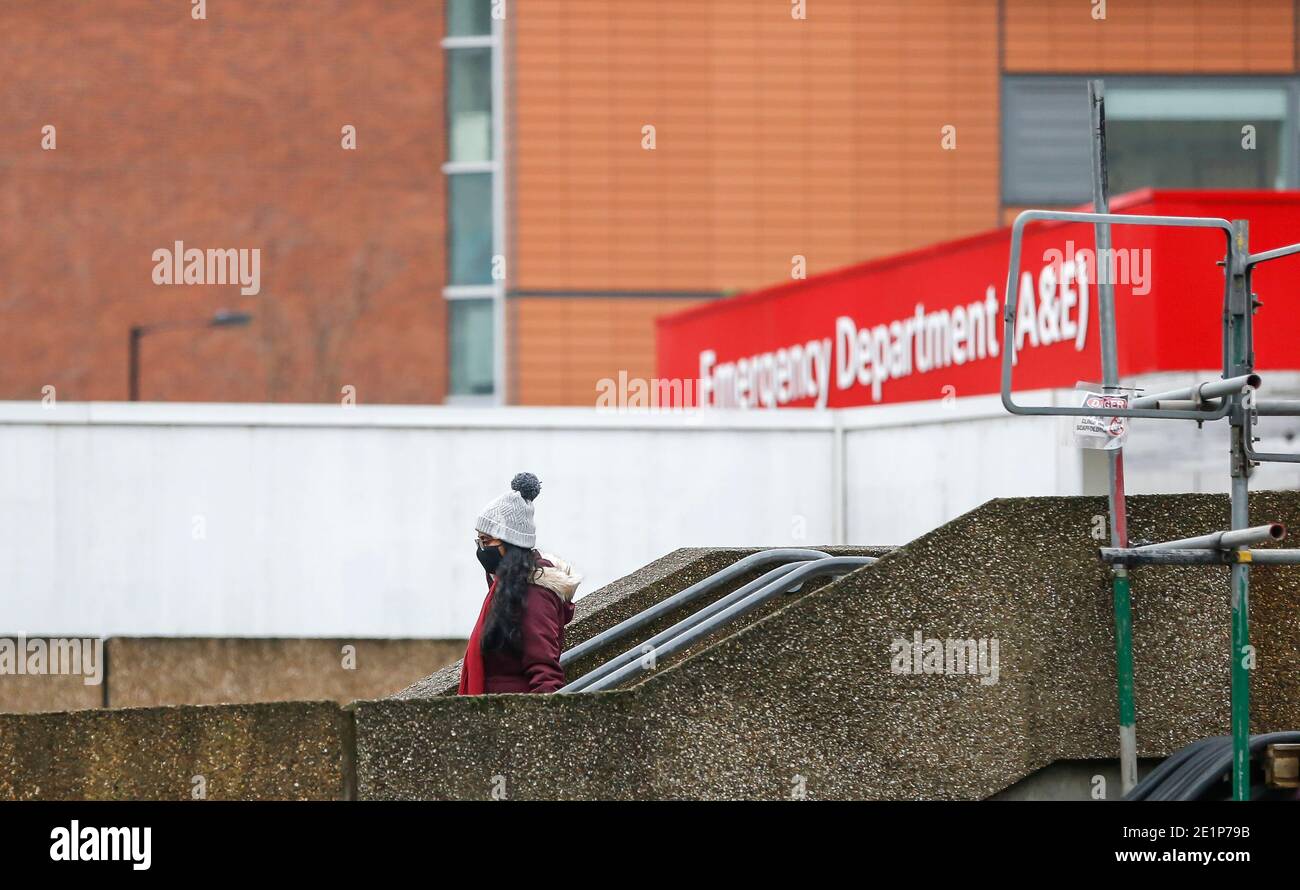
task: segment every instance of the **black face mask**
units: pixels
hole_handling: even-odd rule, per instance
[[[502,557],[497,546],[493,546],[483,547],[481,546],[476,549],[476,557],[480,563],[488,573],[495,574]]]

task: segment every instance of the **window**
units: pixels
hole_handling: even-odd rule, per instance
[[[1002,145],[1002,200],[1007,205],[1075,204],[1088,200],[1091,196],[1089,125],[1086,80],[1079,78],[1031,77],[1003,77]]]
[[[488,396],[494,394],[494,301],[490,299],[456,299],[449,301],[450,389],[455,395]]]
[[[492,48],[464,48],[448,51],[448,155],[451,162],[483,162],[492,160]]]
[[[1284,189],[1283,162],[1288,97],[1286,87],[1242,88],[1116,88],[1106,93],[1108,172],[1113,193],[1144,187]],[[1245,127],[1253,127],[1254,149],[1244,148]]]
[[[492,30],[491,5],[492,0],[446,0],[447,20],[447,34],[452,37],[475,36],[489,36]]]
[[[448,177],[449,246],[448,257],[448,279],[452,285],[492,285],[493,228],[492,173],[459,173]]]
[[[446,299],[449,303],[447,346],[449,375],[448,400],[501,399],[497,381],[501,380],[504,363],[502,350],[504,307],[504,282],[494,278],[497,258],[503,253],[503,187],[500,160],[501,119],[500,22],[493,18],[494,0],[446,0],[446,36],[441,44],[445,55],[447,160],[443,167],[447,189]]]
[[[1296,181],[1295,147],[1287,135],[1295,118],[1297,81],[1283,78],[1126,77],[1106,79],[1107,163],[1111,195],[1146,187],[1181,188],[1288,188]],[[1008,205],[1053,205],[1087,203],[1091,198],[1090,143],[1086,77],[1015,76],[1003,78],[1002,199]]]

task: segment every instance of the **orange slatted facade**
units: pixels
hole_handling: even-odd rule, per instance
[[[1296,71],[1295,10],[1294,0],[1108,0],[1104,20],[1093,19],[1094,0],[1005,0],[1005,68],[1006,72],[1042,73],[1059,72],[1206,74],[1276,74]]]
[[[596,380],[629,369],[626,355],[650,355],[650,302],[617,299],[618,292],[729,291],[752,288],[790,277],[794,256],[804,256],[809,274],[984,229],[999,222],[997,5],[965,0],[860,3],[853,0],[816,0],[805,21],[791,18],[790,4],[724,0],[707,4],[680,0],[652,4],[534,0],[518,6],[512,32],[512,291],[609,295],[586,310],[602,320],[599,325],[538,324],[544,312],[572,319],[584,303],[534,298],[520,311],[535,327],[512,341],[514,401],[591,404]],[[957,150],[942,148],[943,127],[955,127]],[[655,127],[655,150],[641,146],[645,126]],[[611,339],[605,325],[638,327]],[[583,355],[548,369],[556,355]]]
[[[620,369],[631,378],[651,379],[655,374],[654,320],[657,316],[688,308],[699,300],[615,297],[539,298],[518,297],[510,301],[511,328],[515,331],[515,360],[510,370],[517,401],[523,404],[595,404],[597,382],[604,377],[617,381]]]

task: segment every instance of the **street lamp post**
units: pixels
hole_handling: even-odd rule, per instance
[[[131,327],[129,345],[129,401],[139,401],[139,370],[140,342],[147,330],[146,326],[137,325]]]
[[[222,310],[218,312],[210,319],[195,321],[162,322],[149,325],[135,325],[130,328],[129,337],[129,378],[128,385],[129,401],[139,401],[140,365],[140,344],[146,334],[164,330],[195,329],[245,326],[252,322],[252,316],[247,313]]]

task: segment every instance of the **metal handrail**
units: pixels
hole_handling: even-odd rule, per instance
[[[1248,387],[1258,389],[1262,382],[1260,376],[1252,373],[1231,378],[1204,382],[1189,387],[1137,397],[1131,400],[1131,405],[1140,408],[1159,408],[1161,403],[1173,401],[1181,402],[1188,401],[1193,403],[1191,410],[1204,410],[1212,412],[1222,409],[1222,404],[1216,401],[1218,397],[1229,396],[1241,393]]]
[[[649,670],[662,658],[672,655],[700,639],[707,636],[736,618],[751,611],[782,592],[810,578],[831,574],[841,575],[877,561],[872,557],[828,557],[803,563],[790,572],[708,618],[695,624],[672,639],[653,648],[642,657],[588,684],[582,691],[586,692],[606,690],[617,686],[634,676]]]
[[[1228,550],[1263,543],[1282,540],[1287,536],[1285,526],[1280,523],[1274,522],[1268,524],[1242,529],[1236,529],[1216,532],[1204,535],[1143,545],[1134,548],[1142,551],[1181,549],[1219,549]]]
[[[1013,367],[1017,353],[1015,331],[1024,225],[1032,221],[1053,221],[1102,224],[1214,229],[1224,232],[1230,257],[1233,232],[1231,222],[1218,218],[1185,217],[1055,211],[1025,210],[1013,222],[1007,284],[1003,304],[1004,349],[1002,359],[1001,384],[1001,401],[1009,413],[1025,415],[1136,417],[1168,419],[1217,420],[1228,415],[1231,407],[1227,400],[1212,410],[1183,410],[1152,408],[1115,408],[1095,409],[1058,406],[1027,406],[1015,402],[1012,393]],[[1225,287],[1225,303],[1228,295]]]
[[[1272,400],[1270,401],[1257,401],[1253,407],[1244,411],[1245,432],[1243,446],[1247,460],[1259,462],[1271,462],[1300,463],[1300,454],[1280,452],[1259,452],[1253,448],[1255,423],[1258,416],[1300,416],[1300,401],[1292,400]]]
[[[653,647],[672,638],[765,585],[789,574],[805,563],[797,562],[779,566],[704,607],[640,644],[605,662],[581,677],[560,688],[559,692],[580,692],[589,684],[643,655],[647,647]]]
[[[681,591],[651,606],[562,653],[558,662],[563,666],[637,630],[678,607],[757,567],[769,564],[822,559],[830,555],[818,550],[798,548],[775,548],[751,554]]]

